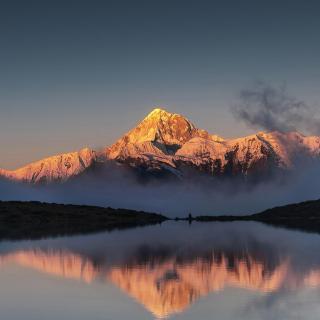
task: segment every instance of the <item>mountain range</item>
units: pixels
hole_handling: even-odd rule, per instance
[[[171,113],[161,108],[156,108],[150,113],[135,127],[110,146],[96,151],[86,147],[80,151],[57,155],[37,161],[12,171],[0,169],[0,177],[10,180],[36,184],[41,183],[64,182],[85,172],[89,172],[107,164],[115,164],[117,168],[128,168],[141,176],[154,178],[167,177],[183,180],[191,179],[196,175],[221,178],[228,177],[237,177],[243,179],[263,179],[269,177],[278,172],[286,172],[294,170],[301,159],[315,160],[320,158],[320,136],[306,136],[298,132],[261,132],[244,137],[232,139],[226,139],[198,128],[186,118],[179,114]]]

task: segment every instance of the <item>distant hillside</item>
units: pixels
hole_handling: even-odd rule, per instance
[[[230,216],[226,215],[222,216],[199,216],[191,219],[193,220],[202,222],[211,221],[257,221],[278,226],[289,228],[297,229],[305,231],[320,232],[320,200],[316,200],[312,201],[309,201],[272,208],[256,214],[241,216]]]
[[[253,220],[259,221],[274,225],[290,228],[299,229],[305,231],[320,232],[320,200],[316,200],[312,201],[308,201],[300,203],[277,207],[263,211],[263,212],[252,215],[249,217]]]
[[[53,204],[37,202],[4,202],[0,201],[0,239],[12,239],[35,238],[86,233],[125,228],[154,224],[162,222],[169,219],[161,214],[157,214],[131,210],[106,208],[91,206]],[[185,220],[190,222],[195,221],[201,222],[220,221],[254,221],[266,223],[276,226],[297,229],[304,231],[320,232],[320,200],[316,200],[272,208],[257,214],[242,216],[201,216],[181,218],[176,218],[177,221]]]
[[[316,219],[314,220],[320,219],[320,200],[316,200],[312,201],[308,201],[299,203],[276,207],[266,210],[260,213],[254,214],[251,217],[263,220],[264,219],[273,220],[292,219]]]
[[[116,229],[159,223],[167,219],[163,215],[131,210],[106,208],[91,206],[52,204],[36,202],[4,202],[0,201],[0,239],[38,238],[43,237],[65,235],[80,233],[84,233]]]

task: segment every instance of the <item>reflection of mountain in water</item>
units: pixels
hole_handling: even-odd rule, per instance
[[[94,281],[110,281],[143,305],[158,318],[166,317],[183,311],[199,298],[228,287],[238,287],[263,293],[274,292],[283,288],[287,289],[305,286],[320,286],[320,269],[310,269],[300,273],[295,270],[289,258],[280,259],[273,265],[267,261],[249,254],[235,255],[226,254],[219,252],[213,252],[208,255],[185,259],[181,259],[174,256],[158,259],[154,257],[149,261],[136,261],[114,266],[97,265],[88,257],[62,250],[44,250],[37,249],[14,252],[0,257],[0,266],[9,263],[16,263],[23,266],[32,268],[49,274],[71,279],[81,280],[87,283]]]
[[[248,260],[234,260],[234,267],[230,267],[227,258],[223,257],[217,261],[199,258],[192,262],[186,263],[178,263],[173,259],[156,266],[149,264],[141,266],[123,267],[114,268],[109,274],[111,281],[142,303],[148,309],[157,316],[161,317],[182,311],[199,298],[212,292],[221,290],[227,286],[233,286],[251,289],[265,292],[275,290],[279,288],[285,277],[287,272],[287,263],[285,262],[271,272],[265,269],[264,265],[249,258]]]
[[[98,268],[95,268],[90,260],[82,257],[79,255],[64,251],[44,251],[37,249],[36,250],[24,251],[20,251],[0,257],[0,266],[4,264],[12,262],[27,267],[49,274],[71,279],[81,280],[88,283],[91,283],[98,273]]]

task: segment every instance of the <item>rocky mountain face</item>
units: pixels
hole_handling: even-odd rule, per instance
[[[245,137],[233,139],[224,139],[216,135],[211,135],[206,131],[198,128],[185,117],[156,108],[134,128],[127,133],[112,145],[100,151],[95,151],[85,148],[80,151],[51,157],[28,165],[14,171],[0,170],[0,176],[14,180],[34,183],[59,181],[63,182],[74,176],[78,175],[96,163],[114,162],[120,165],[125,166],[144,174],[154,176],[169,175],[181,179],[190,177],[189,172],[197,173],[217,177],[239,177],[247,179],[249,177],[263,178],[269,176],[273,172],[293,170],[299,158],[315,159],[320,157],[320,137],[312,136],[307,137],[298,132],[261,132]]]
[[[4,170],[0,171],[0,175],[1,175],[11,180],[35,183],[40,183],[63,182],[69,179],[70,177],[78,175],[91,166],[96,160],[96,153],[88,148],[85,148],[80,151],[53,156],[27,165],[14,171],[8,171]]]

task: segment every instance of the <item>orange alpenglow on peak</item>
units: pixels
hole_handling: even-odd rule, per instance
[[[4,176],[13,180],[36,183],[59,181],[62,182],[67,181],[69,177],[74,176],[79,174],[92,165],[96,158],[96,152],[88,148],[84,148],[79,151],[57,155],[40,160],[13,171],[3,171]],[[0,175],[2,174],[0,170]]]
[[[155,107],[146,117],[146,118],[159,115],[163,114],[167,114],[172,115],[172,113],[167,111],[167,110],[161,107]]]
[[[171,155],[185,143],[195,137],[200,137],[209,138],[210,136],[205,130],[197,129],[193,123],[183,116],[179,114],[169,112],[161,108],[155,108],[134,128],[117,141],[114,145],[107,149],[107,156],[112,159],[127,157],[136,157],[140,154],[147,153],[151,154],[160,152],[163,158],[170,154]]]
[[[80,151],[56,156],[35,162],[14,171],[0,170],[0,176],[6,179],[34,183],[66,182],[69,178],[80,174],[97,162],[113,161],[121,164],[150,176],[155,172],[171,176],[180,179],[188,179],[188,174],[184,174],[188,167],[211,176],[243,176],[247,182],[249,176],[265,178],[277,172],[286,172],[294,170],[299,162],[297,156],[312,160],[320,158],[320,136],[305,136],[297,132],[261,132],[244,137],[232,139],[224,139],[219,136],[198,128],[188,118],[176,113],[172,113],[161,107],[156,107],[141,121],[113,144],[97,152],[87,148]],[[152,175],[154,179],[160,175]]]

